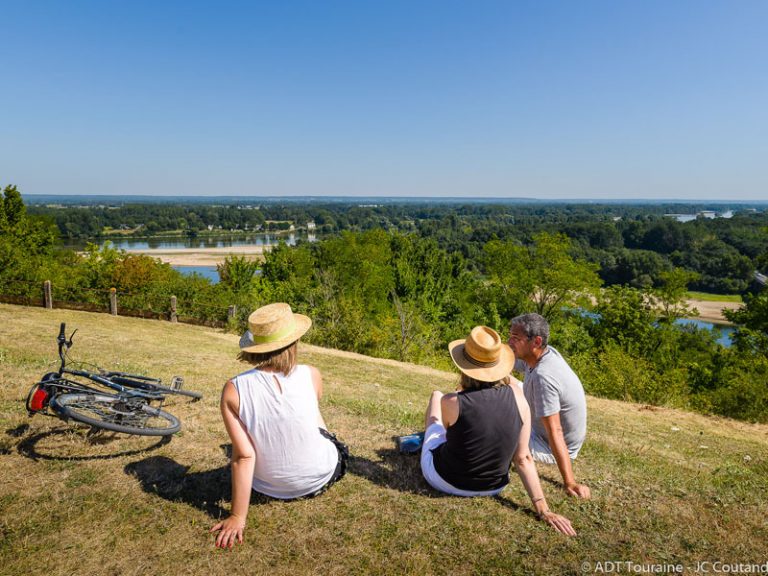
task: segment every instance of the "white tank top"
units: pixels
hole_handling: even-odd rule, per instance
[[[297,365],[288,377],[280,373],[265,372],[255,369],[242,373],[232,380],[239,394],[239,417],[245,426],[256,451],[253,489],[274,498],[289,499],[311,494],[326,484],[332,476],[338,462],[338,452],[334,444],[319,433],[319,409],[309,367],[305,365]]]

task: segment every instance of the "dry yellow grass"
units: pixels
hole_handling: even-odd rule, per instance
[[[324,375],[326,392],[322,408],[330,428],[349,444],[352,454],[349,476],[318,499],[286,503],[253,499],[244,544],[229,552],[214,549],[208,529],[229,507],[228,439],[218,415],[218,396],[223,380],[244,368],[234,360],[237,337],[201,327],[86,313],[0,305],[0,575],[119,574],[524,574],[591,574],[598,561],[623,560],[646,563],[679,562],[693,567],[697,561],[764,562],[768,559],[768,428],[682,412],[589,398],[589,437],[576,466],[576,474],[593,488],[594,500],[582,503],[561,494],[555,468],[540,468],[551,507],[570,517],[579,535],[571,540],[554,533],[534,518],[519,481],[514,478],[501,499],[463,499],[437,496],[421,480],[416,459],[396,454],[391,437],[418,429],[428,393],[434,388],[450,391],[457,378],[449,373],[307,346],[300,348],[301,361],[317,365]],[[183,430],[168,442],[103,433],[89,438],[82,429],[53,418],[27,417],[23,403],[30,384],[55,365],[55,336],[61,321],[78,330],[72,357],[97,364],[164,377],[182,373],[188,387],[206,394],[200,403],[173,400],[168,410],[182,418]]]

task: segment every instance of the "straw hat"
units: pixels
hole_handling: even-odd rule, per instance
[[[451,342],[448,347],[452,360],[459,370],[470,377],[482,382],[495,382],[510,374],[515,362],[515,355],[509,346],[501,341],[499,334],[491,328],[484,326],[476,326],[471,332],[468,338]]]
[[[262,307],[251,313],[248,319],[248,329],[241,338],[239,344],[241,351],[258,353],[271,352],[287,346],[296,341],[310,329],[312,323],[311,319],[304,315],[293,313],[289,305],[285,303],[274,303]]]

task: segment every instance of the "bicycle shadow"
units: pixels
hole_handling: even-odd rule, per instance
[[[231,502],[231,469],[229,464],[208,471],[188,473],[190,466],[185,466],[166,456],[152,456],[126,465],[124,470],[128,475],[136,478],[145,492],[173,502],[181,502],[194,507],[216,520],[227,517],[229,513],[221,504]],[[251,491],[250,505],[259,505],[272,501],[269,497]],[[227,456],[231,458],[231,444],[221,446]]]
[[[156,439],[152,438],[154,443],[142,447],[125,450],[109,454],[71,454],[71,447],[68,448],[69,453],[60,455],[38,448],[40,442],[59,436],[64,437],[81,436],[84,446],[89,447],[106,445],[116,440],[125,440],[125,436],[119,437],[114,433],[102,434],[83,433],[68,427],[62,427],[40,432],[21,440],[15,447],[19,454],[35,461],[41,460],[56,461],[64,460],[71,461],[90,461],[107,460],[133,456],[155,450],[171,442],[171,437],[167,436]],[[29,425],[24,424],[12,429],[6,430],[6,434],[15,438],[21,437],[29,430]],[[148,440],[148,436],[134,441]]]

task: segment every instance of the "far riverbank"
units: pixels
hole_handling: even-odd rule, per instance
[[[242,245],[211,248],[173,248],[151,249],[127,249],[128,253],[144,254],[158,259],[173,266],[214,266],[224,262],[227,256],[232,255],[243,256],[250,260],[263,261],[263,252],[271,247],[267,245]]]
[[[723,314],[723,309],[736,310],[742,307],[743,303],[737,302],[707,301],[695,299],[688,299],[688,305],[696,309],[699,313],[691,318],[719,324],[730,324]]]

